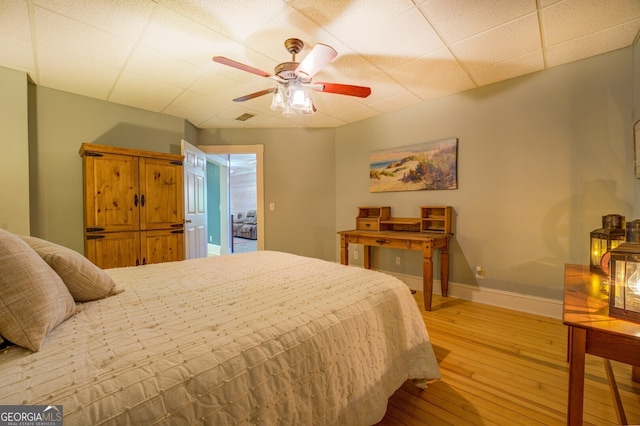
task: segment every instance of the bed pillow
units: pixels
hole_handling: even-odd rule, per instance
[[[42,239],[26,236],[20,236],[44,260],[62,279],[76,302],[85,302],[100,299],[117,294],[123,291],[116,288],[116,284],[110,276],[78,252]]]
[[[50,331],[77,311],[73,298],[61,278],[30,246],[17,236],[0,229],[0,335],[15,344],[34,351],[39,350]]]

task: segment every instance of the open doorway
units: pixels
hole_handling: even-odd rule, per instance
[[[236,253],[257,251],[257,197],[256,174],[256,155],[252,153],[243,153],[241,154],[229,154],[229,205],[232,239],[231,252]]]
[[[205,145],[198,147],[207,155],[207,216],[209,255],[222,255],[264,249],[264,208],[262,160],[263,145],[235,146],[213,146]]]

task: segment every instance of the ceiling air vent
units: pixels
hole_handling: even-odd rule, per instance
[[[235,120],[242,121],[246,121],[251,118],[255,116],[254,114],[246,113],[243,114],[235,119]]]

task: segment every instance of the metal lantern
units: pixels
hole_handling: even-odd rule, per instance
[[[603,257],[607,252],[616,247],[621,243],[625,241],[625,217],[617,214],[602,215],[602,228],[594,230],[590,234],[590,271],[605,275],[607,274],[602,269],[601,262]]]
[[[610,269],[609,316],[640,322],[640,220],[635,220],[626,224],[626,241],[610,251]]]

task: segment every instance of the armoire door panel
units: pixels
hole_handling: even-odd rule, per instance
[[[140,208],[140,229],[166,229],[183,224],[183,170],[181,164],[163,159],[140,158],[140,189],[141,197],[144,201]]]
[[[141,242],[143,258],[143,263],[147,264],[152,263],[157,263],[184,260],[184,235],[182,230],[154,230],[150,231],[141,231]]]
[[[127,266],[136,266],[142,263],[142,258],[140,248],[140,232],[125,232],[99,233],[87,236],[85,239],[85,255],[99,267],[104,269]]]
[[[138,184],[138,158],[129,156],[106,154],[100,154],[100,156],[85,156],[85,181],[84,185],[85,195],[85,224],[88,229],[109,232],[133,231],[139,229],[139,207],[135,204],[139,203]]]

